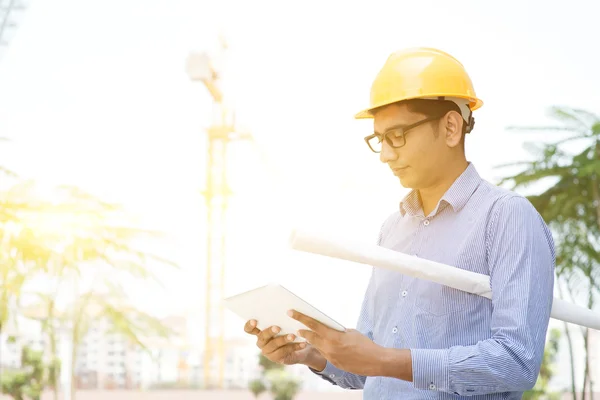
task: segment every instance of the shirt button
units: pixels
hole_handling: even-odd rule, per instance
[[[335,374],[330,374],[329,377],[331,378],[335,378]]]
[[[406,297],[407,296],[407,292],[405,289],[402,293],[402,297]]]
[[[423,223],[424,223],[425,226],[428,226],[430,222],[429,221],[428,219],[425,219]]]
[[[392,331],[395,335],[398,331],[397,327],[394,327],[392,330]]]
[[[431,390],[435,390],[436,388],[436,387],[433,383],[429,385],[429,389]]]

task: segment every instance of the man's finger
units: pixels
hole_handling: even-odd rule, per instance
[[[302,330],[302,329],[298,331],[298,335],[301,337],[305,338],[310,344],[317,348],[321,348],[321,347],[323,343],[323,339],[315,332],[308,330]]]
[[[289,355],[295,352],[306,348],[306,343],[289,343],[279,348],[275,351],[269,354],[269,359],[273,360],[277,360],[277,362],[281,362]]]
[[[255,320],[248,320],[244,326],[244,331],[249,334],[254,335],[258,335],[261,331],[256,327],[257,325],[257,321]]]
[[[295,339],[295,335],[289,334],[287,335],[281,336],[274,338],[267,343],[262,349],[263,354],[267,354],[271,353],[275,351],[279,348],[291,342]]]
[[[273,337],[280,332],[280,328],[276,326],[272,326],[268,328],[263,330],[257,335],[258,337],[257,342],[257,346],[262,349],[271,339]]]
[[[324,337],[326,337],[331,329],[324,325],[318,321],[306,315],[294,310],[288,311],[288,316],[300,322],[311,330],[315,332]]]

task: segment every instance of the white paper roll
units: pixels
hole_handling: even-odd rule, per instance
[[[296,229],[291,232],[290,241],[291,248],[300,251],[336,258],[400,272],[405,275],[434,282],[491,299],[492,295],[489,276],[465,270],[444,264],[409,255],[379,246],[351,240],[337,239],[327,235]],[[560,299],[554,297],[551,313],[552,318],[590,328],[600,330],[600,314]]]

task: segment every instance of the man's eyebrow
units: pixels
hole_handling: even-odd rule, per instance
[[[411,124],[396,124],[398,125],[394,125],[386,129],[384,132],[386,132],[400,128],[406,127],[407,126]],[[382,132],[380,132],[375,129],[374,132],[376,134],[382,134]]]

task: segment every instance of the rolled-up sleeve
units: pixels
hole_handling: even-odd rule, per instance
[[[551,233],[541,217],[527,199],[515,194],[499,200],[489,221],[486,238],[492,296],[491,338],[469,346],[455,346],[448,349],[411,349],[413,368],[413,383],[416,388],[440,391],[462,395],[480,395],[489,393],[528,390],[535,385],[542,361],[553,298],[555,259],[554,244]]]

